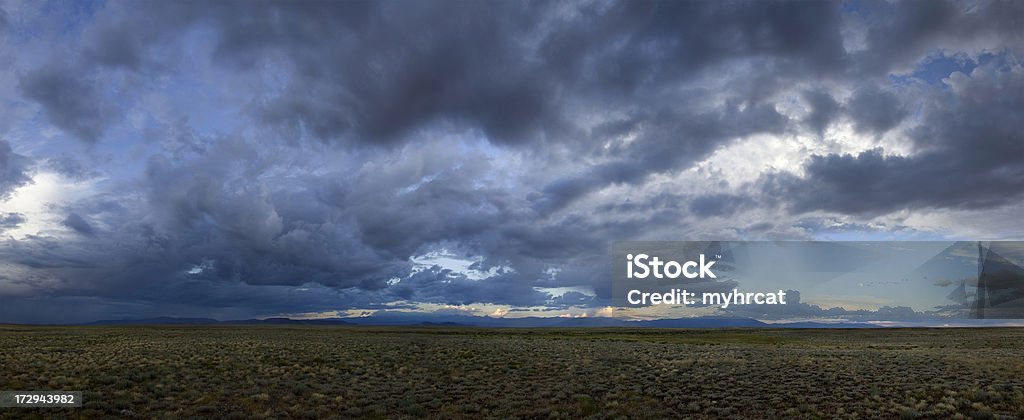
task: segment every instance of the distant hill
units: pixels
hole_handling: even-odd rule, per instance
[[[640,324],[637,326],[663,328],[712,328],[735,327],[771,327],[772,325],[754,319],[744,318],[715,318],[708,317],[704,318],[691,318],[669,319],[663,319],[643,321],[637,321],[629,322],[629,325]]]
[[[839,323],[813,322],[786,322],[782,323],[768,324],[769,327],[778,328],[818,328],[831,329],[854,328],[884,328],[884,326],[868,323],[843,322]]]
[[[282,324],[305,325],[354,325],[339,318],[315,319],[294,319],[278,317],[273,318],[240,320],[221,322],[225,324]]]
[[[294,319],[278,317],[274,318],[221,321],[207,318],[186,318],[164,317],[157,317],[155,318],[119,320],[103,320],[88,323],[80,325],[198,325],[221,324],[242,324],[246,325],[261,324],[280,324],[303,325],[354,325],[339,318],[325,319]]]
[[[153,318],[120,320],[103,320],[87,323],[81,325],[158,325],[181,324],[197,325],[214,324],[221,323],[217,320],[208,318],[186,318],[164,317],[157,317]]]

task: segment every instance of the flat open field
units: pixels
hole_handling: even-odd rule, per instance
[[[84,390],[84,408],[0,409],[0,417],[216,417],[220,418],[337,417],[466,417],[593,418],[686,416],[693,417],[819,417],[823,418],[930,417],[1019,418],[1024,412],[1024,329],[744,330],[519,329],[274,326],[33,327],[0,325],[0,390]]]

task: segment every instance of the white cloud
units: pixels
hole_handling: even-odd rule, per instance
[[[42,234],[59,235],[66,229],[60,225],[66,215],[58,212],[60,208],[87,197],[94,193],[94,181],[75,181],[52,172],[39,172],[33,176],[31,183],[16,189],[9,199],[0,203],[0,207],[6,212],[22,213],[25,217],[26,221],[16,228],[8,230],[6,233],[18,240],[29,235],[38,235]]]

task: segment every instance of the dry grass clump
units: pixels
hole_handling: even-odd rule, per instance
[[[426,417],[549,418],[684,417],[921,418],[1017,418],[1024,410],[1024,357],[1024,329],[875,330],[695,330],[561,329],[397,328],[285,326],[0,327],[0,390],[85,390],[85,406],[78,409],[1,409],[1,418],[47,417],[232,418],[419,418]]]

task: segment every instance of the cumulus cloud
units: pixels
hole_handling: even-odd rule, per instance
[[[4,230],[16,228],[27,220],[23,214],[12,212],[4,214],[0,214],[0,233]]]
[[[881,90],[873,85],[868,85],[857,90],[847,104],[848,114],[859,131],[881,134],[896,126],[908,113],[903,107],[898,97],[893,93]]]
[[[839,103],[826,91],[820,90],[810,90],[803,93],[803,97],[810,109],[810,111],[805,119],[805,123],[815,132],[820,136],[828,126],[840,113],[841,108]]]
[[[975,68],[970,75],[954,72],[945,82],[947,89],[934,93],[923,105],[921,123],[908,132],[917,152],[908,156],[889,154],[879,147],[854,154],[812,155],[805,164],[806,177],[798,177],[789,173],[767,174],[763,180],[766,193],[786,198],[794,212],[825,210],[851,214],[876,214],[911,208],[982,208],[999,206],[1017,202],[1024,191],[1024,163],[1017,156],[1024,156],[1023,125],[1017,116],[1024,108],[1024,68],[1020,64],[994,62]],[[888,123],[871,127],[887,127]]]

